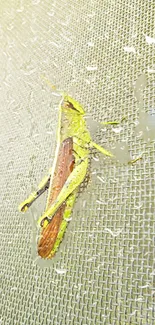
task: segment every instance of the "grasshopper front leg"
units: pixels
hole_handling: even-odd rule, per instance
[[[90,141],[90,146],[95,148],[103,154],[110,157],[114,157],[114,155],[112,153],[105,149],[103,147],[92,141],[91,143]]]
[[[50,178],[51,176],[49,175],[47,176],[45,176],[42,180],[38,186],[38,187],[37,191],[32,192],[27,199],[20,204],[18,208],[20,212],[26,212],[28,209],[37,198],[46,191],[49,187],[50,182]]]

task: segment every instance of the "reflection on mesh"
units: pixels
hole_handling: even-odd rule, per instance
[[[154,161],[155,157],[154,140],[148,141],[148,137],[136,128],[141,108],[146,112],[151,112],[154,108],[154,1],[137,1],[131,3],[124,0],[110,1],[71,0],[49,1],[12,1],[2,1],[0,9],[1,13],[0,34],[1,43],[0,62],[1,71],[0,75],[1,109],[0,119],[2,136],[0,140],[1,157],[0,161],[2,173],[1,186],[2,199],[0,220],[1,228],[1,303],[0,324],[6,325],[77,324],[88,325],[92,324],[153,325],[155,321],[153,310],[153,216],[155,208],[154,198],[155,192],[154,182],[155,166]],[[49,267],[41,267],[33,260],[31,252],[31,237],[34,230],[27,219],[40,216],[45,206],[45,197],[41,198],[27,214],[22,217],[17,211],[17,206],[34,188],[52,164],[54,153],[59,98],[43,82],[40,75],[44,75],[61,89],[66,91],[83,104],[95,121],[119,120],[124,116],[128,117],[119,132],[110,126],[99,129],[96,134],[97,142],[110,149],[118,143],[128,144],[129,155],[133,158],[143,153],[143,159],[132,165],[116,163],[108,158],[99,157],[99,161],[95,158],[88,187],[80,195],[72,215],[72,219],[58,254]],[[146,83],[139,100],[133,86],[140,76],[145,76]]]

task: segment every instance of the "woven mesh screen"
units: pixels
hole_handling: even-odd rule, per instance
[[[154,95],[155,69],[154,57],[155,49],[155,12],[154,1],[96,0],[63,0],[57,1],[53,0],[9,1],[1,0],[0,9],[0,39],[1,43],[0,58],[0,99],[1,103],[0,124],[1,135],[0,142],[1,157],[0,161],[1,171],[0,258],[1,288],[0,311],[0,324],[6,325],[77,324],[85,325],[100,324],[114,324],[153,325],[155,321],[153,310],[153,278],[154,274],[153,263],[153,222],[155,207],[155,183],[154,179],[155,169]],[[57,125],[59,96],[50,89],[42,79],[42,74],[59,88],[66,91],[82,104],[94,121],[119,120],[126,115],[126,119],[118,126],[99,127],[96,123],[94,135],[96,142],[116,152],[118,159],[113,160],[93,153],[89,184],[80,191],[67,232],[56,257],[49,263],[36,260],[35,247],[35,221],[42,213],[45,207],[46,193],[24,216],[17,212],[18,205],[36,186],[52,165],[56,143],[56,129]],[[126,164],[128,160],[142,155],[142,159],[131,165]],[[90,131],[94,124],[90,121]]]

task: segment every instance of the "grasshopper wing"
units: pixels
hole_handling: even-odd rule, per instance
[[[68,177],[71,173],[74,167],[75,161],[73,154],[73,140],[71,137],[64,140],[60,146],[56,166],[54,173],[53,179],[51,179],[51,183],[49,189],[48,200],[46,210],[48,210],[57,197],[65,183]],[[45,220],[41,233],[41,237],[38,243],[38,254],[43,258],[48,258],[51,253],[54,246],[63,221],[63,217],[65,213],[66,205],[65,201],[59,208],[54,215],[52,219],[47,225]]]

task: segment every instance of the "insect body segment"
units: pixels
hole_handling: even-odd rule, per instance
[[[92,141],[89,131],[87,130],[86,123],[83,117],[85,113],[81,105],[68,95],[63,94],[63,98],[59,106],[59,118],[57,136],[57,145],[53,168],[49,175],[43,179],[43,180],[39,185],[38,190],[30,195],[27,200],[20,204],[19,209],[20,211],[25,212],[38,197],[48,188],[48,195],[46,208],[44,213],[38,220],[38,222],[41,227],[41,235],[38,244],[38,254],[43,258],[52,258],[55,254],[61,242],[69,220],[79,186],[83,181],[86,175],[88,168],[88,159],[91,148],[94,147],[102,153],[108,156],[113,157],[111,153]]]

